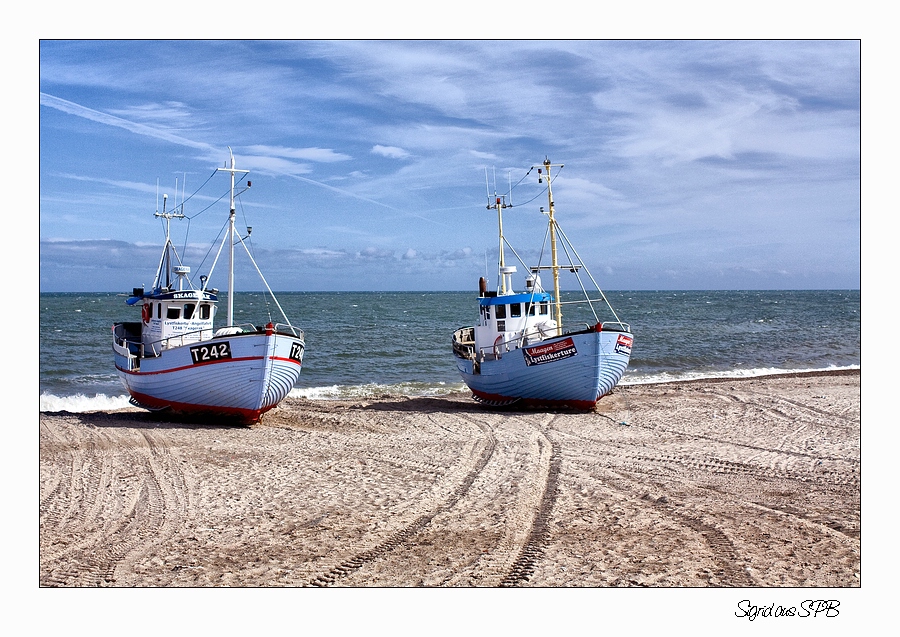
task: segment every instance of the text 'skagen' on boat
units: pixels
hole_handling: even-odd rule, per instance
[[[521,263],[529,272],[524,291],[514,292],[512,279],[517,267],[506,263],[504,247],[514,250],[504,237],[502,210],[510,206],[504,197],[489,197],[488,209],[497,209],[500,236],[498,287],[489,291],[485,278],[480,279],[479,318],[476,325],[459,329],[452,335],[452,345],[459,373],[477,401],[492,406],[520,405],[590,409],[617,385],[626,370],[632,350],[633,338],[629,325],[622,323],[557,222],[552,191],[551,168],[562,168],[545,160],[542,169],[538,167],[539,183],[546,179],[549,208],[547,213],[549,225],[547,230],[551,251],[551,264],[529,267]],[[560,294],[560,271],[574,272],[585,298],[577,303],[589,303],[594,323],[563,327],[563,301]],[[600,321],[593,305],[602,301],[612,314],[613,321]],[[542,288],[540,273],[550,270],[554,289],[552,295]],[[591,299],[580,275],[583,269],[600,298]],[[570,263],[559,265],[557,249],[561,247]]]
[[[230,211],[225,234],[208,274],[199,276],[199,287],[192,282],[190,268],[183,264],[170,236],[170,220],[184,218],[184,202],[167,213],[164,195],[163,212],[154,213],[165,222],[165,243],[152,289],[135,288],[126,304],[139,307],[140,321],[114,323],[113,328],[113,347],[116,370],[135,405],[152,410],[167,409],[179,414],[220,416],[246,423],[254,422],[285,398],[299,378],[305,346],[303,332],[291,325],[252,256],[245,238],[235,233],[235,175],[240,173],[243,179],[249,171],[235,169],[233,153],[228,167],[216,169],[230,174]],[[284,322],[274,322],[269,314],[265,325],[234,324],[234,249],[237,244],[243,246]],[[215,266],[225,247],[228,252],[227,318],[224,326],[214,328],[219,298],[218,289],[208,287]]]

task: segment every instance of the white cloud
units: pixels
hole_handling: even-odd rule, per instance
[[[247,152],[260,155],[267,155],[286,158],[328,163],[352,160],[351,156],[329,149],[315,148],[292,148],[276,146],[257,145],[253,145],[246,148]]]
[[[409,153],[401,148],[390,146],[375,145],[371,150],[372,153],[389,158],[400,159],[404,159],[410,156]]]
[[[148,103],[117,109],[110,109],[110,113],[126,119],[166,126],[180,129],[187,128],[198,123],[191,120],[197,115],[184,103],[175,101],[169,101],[162,103]]]

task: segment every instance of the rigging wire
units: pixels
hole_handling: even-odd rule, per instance
[[[538,267],[542,262],[549,234],[549,225],[548,223],[538,260]],[[517,181],[516,185],[511,187],[510,191],[507,195],[511,196],[511,191],[520,185],[529,174],[534,170],[535,166],[533,166]],[[507,239],[504,236],[504,240],[519,260],[523,267],[527,270],[529,270],[529,266],[521,259]],[[527,205],[535,200],[546,192],[547,188],[544,188],[536,195],[531,199],[522,204],[517,204],[517,206]],[[552,180],[548,185],[548,189],[552,182]]]
[[[571,264],[579,264],[585,271],[598,292],[600,293],[601,299],[608,307],[617,322],[621,322],[607,297],[578,253],[574,246],[557,221],[556,226],[562,239],[561,243],[565,254]],[[580,275],[576,269],[575,275],[595,320],[599,321],[596,311]],[[547,174],[548,186],[542,190],[531,199],[518,206],[525,205],[532,202],[545,193],[559,175],[559,171],[554,175]],[[543,260],[549,235],[549,225],[548,223],[538,260],[538,270]],[[535,167],[533,165],[518,182],[510,190],[506,195],[511,197],[511,192],[515,187],[519,186]],[[528,267],[505,237],[504,240],[523,266],[528,270]],[[575,259],[568,253],[570,249],[574,255]]]
[[[535,166],[532,166],[516,183],[514,186],[510,186],[509,191],[503,196],[511,196],[512,190],[520,185],[525,178],[531,173]]]
[[[548,186],[539,191],[536,195],[524,203],[516,204],[516,206],[521,206],[526,205],[534,201],[539,197],[543,195],[552,183],[559,176],[562,166],[552,178],[548,172],[547,176],[548,182]],[[532,166],[516,183],[516,184],[510,187],[509,192],[504,195],[511,197],[512,190],[519,186],[527,177],[534,170],[535,166]]]
[[[188,220],[188,226],[184,240],[183,251],[186,255],[186,248],[192,220],[198,217],[215,206],[230,194],[230,188],[225,190],[219,197],[195,214],[189,215],[184,214],[184,205],[200,192],[210,181],[217,173],[219,169],[215,169],[210,175],[192,194],[182,201],[180,205],[184,218]],[[197,269],[202,269],[203,265],[222,236],[222,234],[227,228],[227,220],[226,220],[216,237],[211,243],[209,248],[206,254],[201,261]],[[243,212],[243,208],[241,203],[242,214],[246,223],[246,216]]]
[[[200,192],[203,188],[212,178],[217,172],[215,169],[206,180],[188,197],[182,201],[180,205],[182,209],[182,213],[184,213],[184,205]],[[223,195],[214,202],[196,214],[186,218],[190,219],[198,216],[220,201],[225,195]]]
[[[218,233],[215,238],[210,244],[206,254],[200,262],[198,266],[198,270],[202,269],[204,264],[209,257],[215,247],[220,241],[220,239],[226,231],[228,224],[227,219],[222,225]]]
[[[572,270],[587,301],[590,309],[594,317],[595,322],[599,322],[599,318],[590,299],[590,296],[585,288],[584,283],[576,266],[576,262],[569,253],[569,247],[575,252],[574,246],[572,246],[567,237],[562,231],[557,222],[557,229],[564,240],[560,242],[567,258],[572,266]],[[586,270],[589,276],[591,274],[579,256],[578,258],[579,265]],[[600,293],[603,294],[601,289]]]
[[[214,170],[204,182],[197,188],[193,191],[191,195],[183,199],[181,203],[176,206],[175,210],[180,209],[183,218],[187,219],[187,227],[185,231],[182,246],[182,254],[186,255],[188,239],[190,235],[191,225],[191,220],[202,214],[218,203],[222,198],[228,194],[228,191],[206,207],[194,215],[185,215],[185,204],[198,194],[215,175],[217,171]],[[181,257],[175,250],[175,254],[180,265],[184,265]],[[160,218],[161,223],[165,222]]]
[[[268,284],[256,265],[254,254],[253,243],[251,236],[251,228],[248,224],[246,213],[243,207],[242,200],[238,199],[238,203],[240,207],[242,219],[244,220],[244,225],[247,230],[247,234],[246,238],[242,238],[240,232],[237,239],[244,247],[251,261],[256,268],[263,282],[268,290]],[[262,294],[267,315],[270,322],[272,321],[272,310],[270,307],[268,295]],[[287,318],[270,288],[269,290],[270,294],[275,304],[282,313],[286,321],[290,324]],[[236,196],[238,197],[245,191],[242,191]]]
[[[530,173],[534,170],[535,166],[532,166],[516,183],[515,185],[511,185],[507,192],[499,195],[503,197],[509,197],[511,202],[511,197],[512,191],[520,185],[527,178]],[[546,187],[537,193],[534,197],[523,203],[518,203],[514,205],[510,202],[509,207],[520,207],[528,204],[534,201],[546,192]],[[496,176],[494,182],[496,183]]]
[[[588,268],[585,265],[585,269],[592,282],[599,292],[604,302],[605,302],[615,318],[617,322],[622,323],[602,289],[596,281]],[[574,246],[557,223],[557,228],[565,240],[570,246],[580,262],[584,263]]]

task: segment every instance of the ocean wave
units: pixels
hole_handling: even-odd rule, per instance
[[[75,413],[80,413],[96,411],[106,411],[122,409],[130,407],[129,397],[120,395],[112,396],[101,394],[90,396],[79,394],[68,396],[59,396],[48,393],[42,393],[40,397],[40,412],[56,412],[65,411]]]
[[[370,399],[382,396],[401,397],[426,397],[447,395],[465,391],[467,387],[462,383],[445,383],[403,382],[394,384],[387,384],[371,383],[359,385],[337,385],[303,388],[295,388],[290,392],[289,396],[314,400],[334,400],[364,398]]]
[[[760,377],[772,375],[795,374],[838,371],[860,370],[860,365],[850,365],[848,366],[831,366],[822,368],[788,369],[770,367],[770,368],[741,369],[737,370],[723,370],[704,372],[689,371],[683,372],[663,372],[651,374],[642,374],[639,369],[629,370],[620,382],[618,386],[640,385],[699,380],[730,379],[739,379]]]
[[[394,384],[335,385],[305,388],[294,388],[288,396],[316,400],[337,400],[370,399],[386,396],[395,397],[423,397],[442,396],[464,391],[466,386],[462,383],[455,384],[439,383],[434,384],[406,382]],[[40,412],[62,412],[81,413],[99,411],[112,411],[131,407],[128,396],[112,396],[104,394],[60,396],[45,392],[40,397]]]

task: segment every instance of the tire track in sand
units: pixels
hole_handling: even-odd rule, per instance
[[[117,568],[127,567],[136,557],[153,550],[174,534],[187,510],[188,490],[180,462],[173,458],[165,441],[144,428],[91,428],[89,444],[59,452],[71,455],[68,463],[61,463],[70,474],[69,480],[59,480],[42,498],[42,511],[49,511],[41,520],[42,531],[48,528],[48,534],[66,538],[50,547],[41,541],[40,552],[40,586],[96,586],[115,585]],[[48,438],[61,439],[66,433],[48,432]],[[75,422],[70,426],[84,428],[85,423]],[[115,472],[117,467],[128,467],[127,472]],[[63,507],[57,506],[57,500],[66,503]]]
[[[526,540],[509,571],[500,583],[500,587],[513,587],[527,581],[534,571],[535,564],[543,555],[544,547],[549,535],[549,523],[556,501],[561,463],[561,451],[559,443],[542,433],[538,439],[539,453],[543,454],[549,446],[549,459],[547,471],[543,478],[543,490]]]
[[[469,457],[471,462],[468,472],[448,496],[437,507],[433,508],[374,547],[342,562],[327,572],[316,577],[309,585],[316,586],[328,586],[359,569],[365,565],[378,559],[408,542],[438,515],[449,510],[466,495],[474,482],[493,456],[497,440],[490,426],[476,421],[475,423],[484,434],[479,445],[473,448],[473,453],[480,445],[480,450]]]
[[[605,481],[608,486],[626,495],[636,502],[640,502],[677,523],[697,533],[703,540],[709,550],[709,556],[716,568],[713,574],[720,582],[727,582],[728,587],[749,587],[755,584],[746,569],[746,564],[728,535],[713,524],[705,521],[699,513],[692,514],[690,510],[673,506],[667,496],[654,497],[647,493],[647,484],[613,471],[608,474]],[[643,494],[636,498],[637,493]]]

